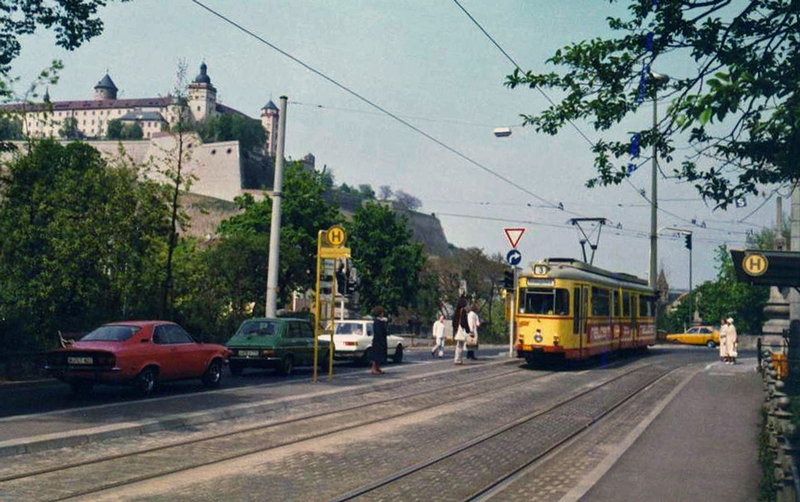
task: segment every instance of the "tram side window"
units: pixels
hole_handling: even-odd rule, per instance
[[[525,299],[522,313],[531,314],[554,315],[569,315],[569,294],[568,290],[559,288],[530,288],[525,291]]]
[[[630,294],[627,292],[623,292],[622,297],[623,304],[622,309],[622,316],[628,319],[631,315],[630,302]]]
[[[653,304],[653,297],[639,296],[639,317],[653,317],[654,313]]]
[[[575,313],[573,317],[573,333],[581,333],[580,326],[581,328],[581,319],[582,315],[581,312],[583,301],[580,287],[575,287],[573,291],[573,308]]]
[[[604,288],[592,287],[592,295],[591,299],[592,307],[592,316],[610,316],[610,300],[611,296],[609,290]]]
[[[619,298],[619,291],[615,289],[616,290],[612,290],[612,313],[611,315],[616,317],[620,315]]]

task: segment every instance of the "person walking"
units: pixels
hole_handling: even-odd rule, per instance
[[[467,316],[467,300],[462,295],[457,303],[452,323],[455,342],[456,346],[454,362],[457,366],[463,364],[466,341],[470,331]]]
[[[370,353],[370,358],[372,362],[372,368],[369,374],[378,375],[382,375],[386,373],[379,366],[386,362],[387,356],[388,318],[386,318],[384,309],[380,306],[375,306],[372,311],[373,320],[373,338]]]
[[[467,317],[469,328],[469,335],[466,344],[468,348],[467,353],[467,359],[477,360],[476,353],[478,346],[478,328],[480,325],[480,320],[477,312],[478,308],[477,303],[473,303],[467,315]]]
[[[439,359],[444,357],[445,331],[444,314],[440,313],[437,321],[434,322],[432,329],[432,334],[436,344],[431,352],[431,356],[435,358],[437,350],[439,354]]]
[[[734,324],[733,323],[733,318],[728,318],[727,323],[728,327],[726,335],[726,341],[728,356],[728,364],[736,365],[736,359],[738,355],[738,335]]]
[[[723,318],[720,322],[719,339],[719,353],[721,361],[727,364],[728,359],[727,346],[727,336],[728,328],[727,319]]]

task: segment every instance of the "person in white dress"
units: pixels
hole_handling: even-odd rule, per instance
[[[736,364],[736,359],[738,355],[738,335],[734,324],[733,323],[733,318],[727,318],[727,324],[728,326],[726,336],[727,353],[728,357],[728,364]]]
[[[440,313],[437,321],[434,322],[432,329],[432,334],[436,344],[431,351],[431,356],[435,357],[438,350],[438,358],[444,358],[445,331],[444,314]]]
[[[726,343],[728,328],[727,319],[723,318],[720,323],[719,338],[719,353],[721,361],[727,363],[728,358],[727,349],[727,343]]]
[[[467,319],[470,333],[467,342],[468,349],[467,354],[467,359],[477,359],[475,352],[478,346],[478,329],[480,325],[480,320],[477,313],[478,307],[476,303],[473,303],[467,316]]]

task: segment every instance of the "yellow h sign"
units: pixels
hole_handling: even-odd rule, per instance
[[[764,255],[759,253],[755,253],[751,254],[746,254],[743,259],[742,266],[744,271],[751,276],[759,276],[765,273],[768,268],[768,261]]]

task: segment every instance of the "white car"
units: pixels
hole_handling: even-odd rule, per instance
[[[336,360],[350,360],[359,361],[365,364],[369,363],[374,330],[373,325],[373,320],[369,319],[362,320],[334,320],[335,329],[334,338],[335,349],[334,356]],[[387,335],[387,352],[392,361],[399,364],[403,360],[404,339],[395,335]],[[320,339],[329,339],[330,335],[320,335]]]

